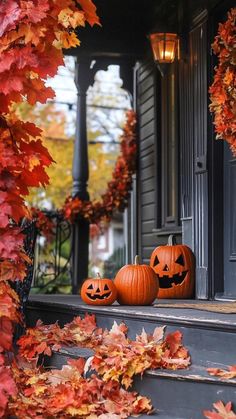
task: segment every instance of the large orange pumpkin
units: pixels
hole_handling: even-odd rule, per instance
[[[158,246],[152,253],[150,261],[150,265],[158,276],[159,280],[159,287],[158,298],[169,298],[184,299],[193,297],[195,274],[195,258],[193,253],[188,246],[181,244],[176,244],[175,236],[169,235],[168,244],[163,246]]]
[[[81,291],[81,297],[84,302],[90,305],[110,305],[116,300],[117,292],[114,282],[110,279],[101,278],[99,274],[97,278],[90,278],[85,281],[82,286]]]
[[[120,304],[125,305],[150,305],[155,299],[159,288],[157,275],[154,272],[148,265],[139,265],[139,256],[135,256],[135,265],[126,265],[119,270],[116,276],[114,281],[117,291],[117,300]]]

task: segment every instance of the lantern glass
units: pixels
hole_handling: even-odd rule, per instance
[[[149,36],[152,48],[154,59],[156,62],[161,63],[171,63],[174,61],[178,43],[178,38],[177,34],[169,33],[154,33]]]

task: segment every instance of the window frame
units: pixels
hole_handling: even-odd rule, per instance
[[[156,180],[156,202],[157,206],[156,217],[156,228],[154,232],[160,235],[168,233],[181,233],[180,216],[180,181],[179,177],[180,159],[179,150],[180,152],[179,129],[179,98],[178,67],[178,62],[168,64],[165,74],[161,78],[160,73],[157,77],[156,102],[157,127],[156,130],[157,154],[158,158],[157,160]],[[172,211],[174,207],[174,213],[170,214],[168,207],[171,204],[168,201],[168,183],[174,186],[174,192],[172,204]],[[169,173],[170,175],[171,158],[174,168],[175,173],[170,182]],[[174,149],[170,159],[168,161],[168,149],[174,145]],[[170,119],[173,118],[174,124],[174,129]]]

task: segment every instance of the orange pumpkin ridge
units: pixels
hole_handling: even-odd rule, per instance
[[[116,299],[117,295],[117,291],[113,281],[110,279],[105,278],[101,278],[100,274],[98,273],[96,278],[89,278],[86,280],[84,282],[81,289],[81,297],[84,302],[90,305],[111,305]]]
[[[147,265],[139,265],[139,256],[135,256],[135,264],[131,265],[126,265],[119,270],[115,278],[114,282],[117,289],[117,300],[119,304],[126,305],[150,305],[155,299],[157,295],[159,285],[157,276],[153,270]]]
[[[195,258],[191,249],[187,246],[183,244],[177,244],[174,236],[170,234],[167,245],[159,246],[151,253],[150,265],[158,276],[159,280],[159,286],[158,298],[169,298],[184,299],[193,297],[195,277]]]

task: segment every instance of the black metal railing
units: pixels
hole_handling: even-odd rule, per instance
[[[36,221],[29,221],[24,218],[20,226],[24,235],[25,235],[24,242],[24,249],[26,253],[30,260],[27,264],[27,273],[25,278],[23,281],[19,280],[14,281],[12,286],[17,293],[19,297],[20,301],[20,307],[23,314],[24,314],[26,305],[31,287],[33,279],[34,271],[34,257],[35,247],[37,235]]]
[[[31,293],[67,293],[71,292],[71,268],[70,264],[71,260],[71,225],[69,221],[65,220],[60,212],[54,211],[44,211],[45,215],[48,217],[49,221],[53,223],[52,233],[49,239],[48,239],[38,234],[35,248],[34,271]]]

